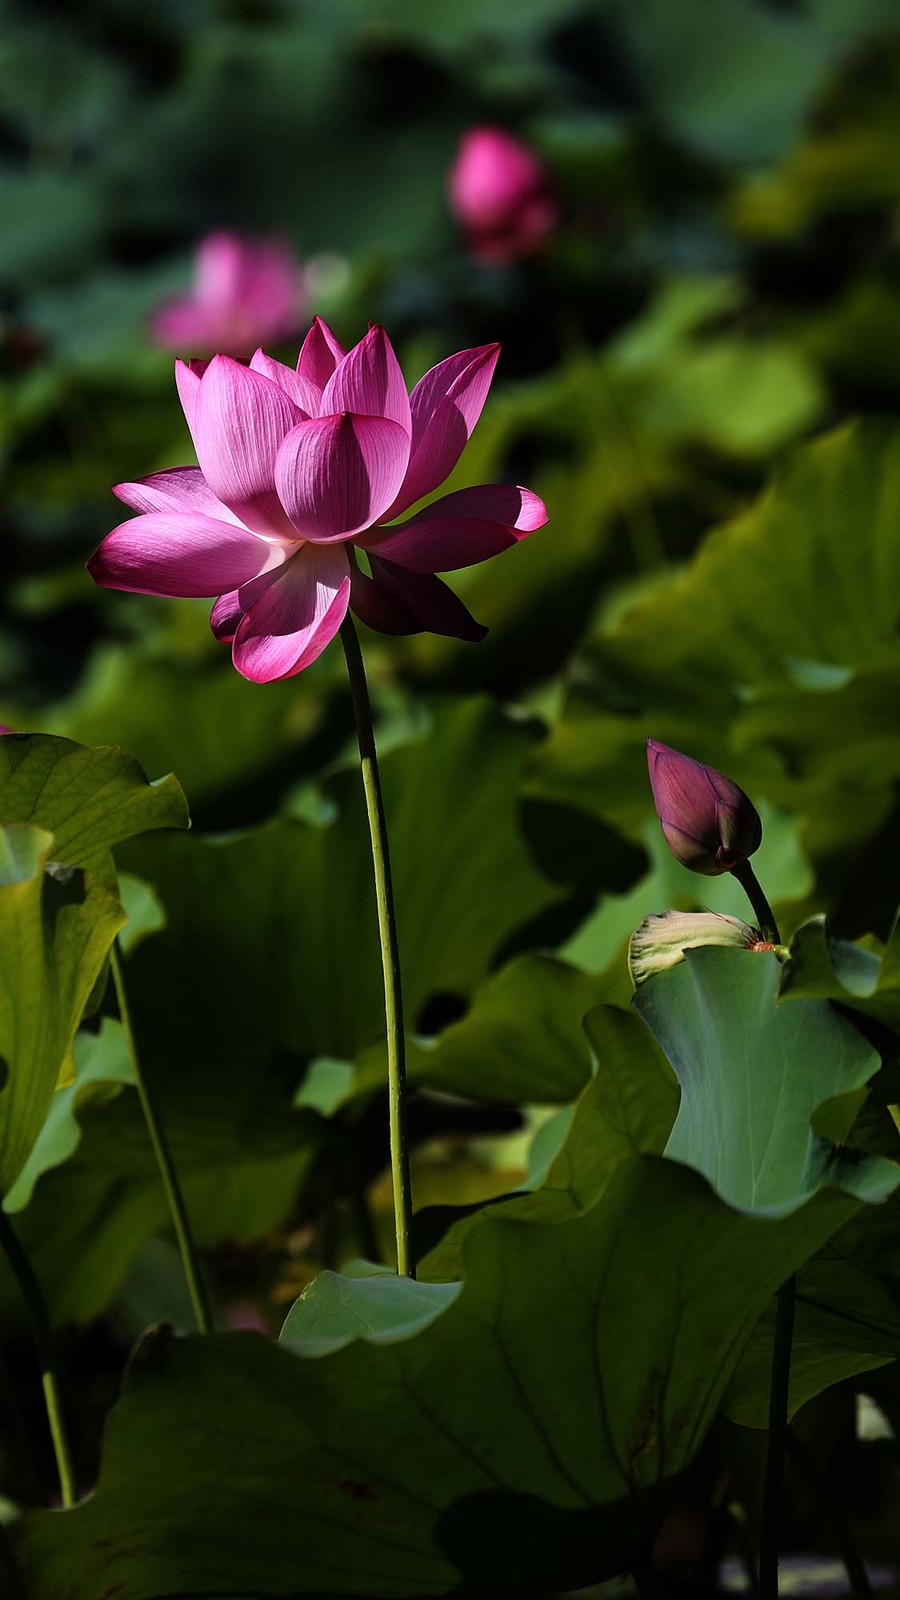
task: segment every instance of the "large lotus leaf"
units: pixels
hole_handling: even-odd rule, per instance
[[[881,1204],[856,1214],[804,1264],[799,1273],[791,1372],[790,1407],[793,1413],[810,1398],[843,1379],[900,1359],[900,1192],[895,1191]],[[725,1409],[737,1420],[758,1427],[766,1427],[774,1318],[768,1310],[753,1334],[729,1388]],[[900,1135],[886,1107],[872,1094],[863,1106],[850,1138],[864,1149],[900,1159]]]
[[[54,833],[54,860],[104,874],[108,880],[111,869],[108,854],[111,847],[149,829],[188,827],[186,800],[176,779],[170,776],[150,784],[139,764],[125,751],[113,746],[89,748],[65,739],[41,734],[7,735],[0,740],[0,818],[7,822],[29,823]]]
[[[119,1024],[105,1018],[99,1034],[80,1032],[73,1042],[73,1070],[70,1081],[58,1087],[52,1098],[46,1117],[15,1184],[5,1198],[6,1211],[20,1211],[29,1204],[37,1182],[44,1173],[65,1162],[78,1147],[82,1135],[77,1113],[92,1096],[114,1096],[122,1085],[135,1085],[133,1065]]]
[[[824,917],[815,917],[798,929],[791,942],[790,957],[781,974],[780,994],[789,999],[826,998],[873,1018],[900,1032],[900,926],[896,922],[882,956],[859,945],[831,936]]]
[[[595,1075],[582,1092],[565,1126],[561,1127],[558,1148],[544,1152],[545,1174],[536,1188],[494,1203],[489,1211],[448,1208],[442,1213],[426,1212],[416,1220],[425,1236],[443,1235],[422,1262],[423,1275],[430,1279],[454,1280],[463,1273],[462,1247],[468,1233],[490,1217],[504,1216],[523,1224],[566,1220],[596,1204],[620,1161],[636,1153],[661,1153],[671,1132],[678,1101],[677,1085],[660,1049],[635,1016],[614,1006],[602,1005],[589,1012],[583,1025],[595,1060]]]
[[[40,1176],[27,1207],[16,1215],[16,1229],[39,1276],[54,1326],[89,1322],[109,1309],[145,1243],[169,1230],[169,1212],[135,1094],[126,1086],[116,1099],[93,1095],[78,1107],[80,1139],[73,1155]],[[186,1128],[166,1114],[167,1133],[175,1129],[174,1152],[194,1235],[203,1247],[254,1242],[290,1217],[318,1146],[314,1128],[287,1121],[278,1145],[272,1127],[249,1131],[243,1149],[232,1150],[226,1162],[221,1156],[222,1139],[214,1133],[206,1144],[201,1124]],[[0,1263],[0,1319],[22,1315],[21,1297],[4,1264]]]
[[[84,1010],[117,933],[126,916],[112,893],[79,869],[46,870],[49,859],[58,852],[53,835],[35,827],[13,824],[0,827],[0,1158],[0,1197],[5,1196],[19,1177],[31,1153],[51,1105],[55,1084],[68,1073],[73,1039]]]
[[[773,954],[715,947],[687,950],[683,961],[641,984],[633,1003],[665,1052],[681,1084],[683,1097],[665,1153],[705,1174],[727,1203],[758,1214],[783,1215],[799,1207],[824,1184],[833,1184],[870,1201],[883,1200],[900,1180],[900,1167],[884,1158],[841,1148],[858,1110],[859,1092],[879,1068],[879,1057],[861,1034],[824,999],[779,1004],[780,963]],[[814,1129],[828,1128],[829,1139]]]
[[[900,1286],[900,1207],[894,1198],[850,1220],[799,1271],[792,1355],[789,1408],[791,1416],[819,1393],[842,1380],[900,1359],[900,1312],[897,1305]],[[726,1395],[723,1409],[737,1422],[759,1428],[767,1426],[775,1316],[768,1310],[752,1334]]]
[[[359,1262],[355,1272],[322,1271],[304,1290],[289,1311],[278,1338],[293,1352],[305,1356],[327,1355],[358,1338],[374,1344],[390,1344],[414,1336],[450,1306],[462,1285],[450,1282],[433,1283],[398,1276],[387,1269]]]
[[[895,1192],[883,1205],[866,1209],[851,1219],[804,1264],[799,1273],[791,1374],[790,1409],[792,1414],[811,1398],[841,1380],[900,1359],[900,1203]],[[774,1318],[768,1310],[754,1331],[728,1390],[725,1409],[735,1420],[756,1427],[766,1427]],[[890,1145],[900,1153],[896,1131],[890,1123]]]
[[[137,951],[129,965],[132,1003],[141,1043],[161,1082],[178,1082],[182,1108],[195,1098],[199,1118],[207,1095],[217,1093],[226,1063],[239,1064],[246,1083],[273,1074],[296,1087],[304,1060],[320,1055],[348,1061],[384,1032],[383,992],[370,850],[359,771],[350,767],[327,788],[333,819],[321,826],[285,819],[220,840],[174,834],[145,840],[127,858],[152,882],[167,914],[167,929]],[[425,1004],[434,993],[467,996],[512,933],[559,897],[535,869],[517,827],[516,786],[533,735],[481,701],[456,703],[438,716],[432,736],[387,754],[382,765],[392,858],[408,1031],[415,1031]]]
[[[465,1282],[452,1304],[416,1337],[384,1348],[357,1340],[332,1355],[306,1361],[248,1334],[184,1340],[156,1336],[133,1362],[109,1426],[100,1485],[94,1497],[70,1515],[32,1514],[16,1530],[27,1594],[62,1600],[144,1600],[177,1593],[214,1597],[229,1593],[407,1596],[451,1594],[462,1578],[481,1592],[501,1582],[520,1593],[574,1588],[625,1570],[657,1524],[665,1485],[699,1449],[746,1336],[776,1287],[857,1204],[832,1192],[777,1223],[743,1215],[725,1206],[694,1172],[656,1157],[629,1157],[619,1164],[599,1204],[566,1223],[529,1227],[490,1219],[467,1241]]]
[[[563,1104],[576,1098],[591,1074],[590,1050],[581,1024],[585,1015],[605,997],[605,984],[546,954],[531,953],[518,957],[485,979],[474,995],[471,1008],[460,1021],[449,1024],[433,1041],[415,1040],[409,1044],[407,1067],[410,1079],[436,1089],[480,1099],[514,1103]],[[356,1083],[358,1088],[384,1082],[386,1067],[383,1046],[367,1054]]]
[[[80,1033],[75,1043],[76,1074],[71,1085],[56,1091],[28,1159],[8,1198],[7,1208],[17,1210],[17,1228],[40,1277],[54,1322],[86,1321],[108,1309],[142,1244],[166,1230],[170,1221],[155,1159],[133,1085],[133,1073],[118,1024],[106,1018],[98,1034]],[[227,1074],[216,1064],[220,1068],[215,1090],[202,1099],[196,1084],[193,1094],[156,1094],[196,1235],[203,1245],[254,1241],[289,1217],[322,1138],[319,1119],[291,1110],[291,1071],[257,1082],[235,1062]],[[20,1308],[15,1288],[0,1262],[0,1305],[11,1315]]]
[[[687,571],[629,614],[600,647],[601,657],[638,671],[645,682],[674,687],[673,676],[698,688],[780,685],[798,662],[843,670],[896,658],[897,585],[900,580],[900,547],[896,520],[900,497],[900,429],[868,421],[846,425],[797,450],[774,478],[771,488],[740,519],[712,533]]]

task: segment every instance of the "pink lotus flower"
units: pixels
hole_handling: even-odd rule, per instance
[[[189,295],[175,299],[160,308],[151,320],[151,332],[157,343],[176,350],[210,355],[217,351],[237,357],[249,357],[258,345],[294,335],[302,323],[304,294],[301,268],[287,247],[275,240],[252,241],[226,231],[210,234],[197,249],[193,290]]]
[[[176,364],[176,380],[200,466],[173,468],[115,488],[116,495],[141,515],[113,529],[87,564],[99,585],[164,596],[217,597],[209,620],[217,637],[231,642],[236,669],[254,683],[291,677],[316,659],[339,629],[349,607],[370,627],[392,634],[430,631],[476,641],[486,632],[435,574],[479,563],[516,543],[547,522],[543,501],[525,488],[497,484],[454,491],[400,524],[385,525],[439,485],[454,467],[481,413],[500,351],[496,344],[460,352],[429,370],[410,393],[385,330],[376,326],[347,354],[318,317],[303,344],[295,371],[257,351],[248,367],[219,354],[209,363]],[[356,551],[363,550],[370,576],[360,569]]]
[[[547,169],[536,154],[501,128],[481,126],[470,129],[462,138],[454,164],[448,173],[448,192],[452,210],[466,232],[473,253],[487,263],[505,263],[534,253],[559,221],[559,207],[553,195]]]

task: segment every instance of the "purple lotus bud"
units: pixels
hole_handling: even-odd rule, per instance
[[[744,792],[732,781],[714,769],[696,761],[652,739],[648,739],[648,763],[651,787],[664,838],[675,856],[687,868],[704,875],[719,875],[742,865],[759,847],[762,836],[762,825],[758,813]]]

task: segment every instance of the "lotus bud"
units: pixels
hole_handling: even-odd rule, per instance
[[[704,875],[719,875],[741,866],[760,846],[762,835],[761,819],[749,798],[736,784],[716,770],[692,759],[652,739],[648,739],[648,766],[654,801],[664,837],[675,857],[687,868]]]
[[[765,952],[776,948],[761,939],[757,929],[732,916],[710,912],[692,913],[671,910],[664,913],[647,916],[631,936],[628,951],[629,972],[635,989],[648,979],[683,960],[686,950],[708,945],[729,946]]]

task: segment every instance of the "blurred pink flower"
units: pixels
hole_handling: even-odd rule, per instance
[[[454,467],[482,411],[499,354],[498,344],[462,351],[431,368],[409,394],[391,342],[377,325],[347,354],[324,322],[316,317],[293,370],[257,351],[248,367],[219,354],[210,363],[176,364],[176,382],[200,463],[116,486],[114,493],[141,515],[113,529],[87,564],[94,579],[107,587],[166,596],[217,597],[209,620],[217,637],[231,642],[235,668],[248,679],[262,683],[292,676],[314,661],[337,632],[350,606],[367,625],[387,633],[434,632],[476,641],[486,632],[437,575],[481,562],[518,542],[547,521],[544,503],[526,488],[493,484],[449,493],[401,524],[384,525],[441,484]],[[370,575],[360,569],[355,549],[364,551]]]
[[[250,1300],[231,1301],[223,1308],[222,1319],[226,1326],[234,1330],[256,1332],[268,1338],[272,1336],[272,1330],[262,1311]]]
[[[248,358],[259,344],[295,335],[304,317],[304,291],[302,269],[286,245],[274,240],[250,240],[229,232],[216,232],[206,237],[196,251],[193,292],[164,304],[151,318],[151,332],[156,343],[180,351],[210,354],[217,352]]]
[[[476,256],[487,263],[505,263],[535,253],[559,220],[559,210],[545,165],[533,151],[500,128],[478,125],[464,134],[448,176],[448,194],[452,211],[465,230],[469,246]]]

